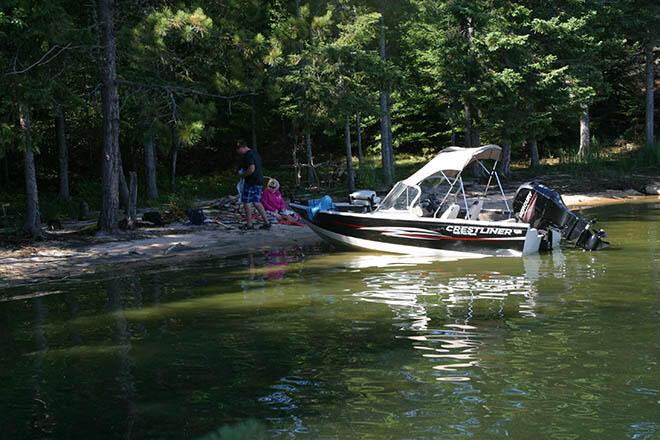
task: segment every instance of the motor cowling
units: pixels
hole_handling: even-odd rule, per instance
[[[552,227],[559,229],[564,239],[586,250],[597,250],[607,247],[609,243],[602,240],[608,236],[602,229],[595,231],[591,228],[595,221],[588,221],[576,215],[568,209],[561,198],[560,194],[541,184],[533,182],[527,182],[518,187],[513,204],[514,213],[519,220],[530,224],[536,229],[545,229]]]

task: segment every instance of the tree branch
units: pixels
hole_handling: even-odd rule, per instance
[[[71,44],[67,44],[67,45],[63,47],[58,45],[55,45],[48,50],[41,58],[29,66],[21,70],[16,70],[4,73],[4,75],[13,75],[22,74],[30,70],[35,67],[47,64],[53,60],[66,50],[76,49],[84,46],[77,45],[79,46],[71,46]],[[52,53],[57,50],[53,55]]]
[[[251,92],[233,95],[224,95],[214,94],[195,89],[176,86],[163,85],[143,83],[139,82],[123,80],[118,79],[115,83],[120,84],[134,86],[148,88],[162,89],[169,95],[176,93],[186,93],[222,99],[230,100],[242,97],[257,95],[257,92]]]

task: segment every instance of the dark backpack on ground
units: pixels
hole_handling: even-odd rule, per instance
[[[200,225],[204,223],[205,217],[203,211],[200,209],[192,209],[187,212],[189,219],[193,225]]]
[[[157,211],[148,211],[150,212],[145,212],[143,215],[143,220],[152,223],[157,226],[164,226],[165,224],[159,212]]]

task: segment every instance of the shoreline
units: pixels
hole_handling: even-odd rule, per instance
[[[115,237],[89,237],[83,240],[66,240],[66,231],[58,231],[50,233],[55,239],[14,250],[0,250],[0,288],[27,286],[40,282],[64,280],[69,278],[120,270],[124,267],[131,270],[141,267],[245,254],[279,248],[299,248],[318,245],[323,241],[307,226],[273,224],[270,230],[244,231],[218,223],[209,223],[198,226],[175,224],[164,227],[144,228],[134,232],[127,232]],[[562,196],[568,208],[574,210],[638,200],[660,200],[660,196],[641,195],[635,190],[608,190],[603,192],[587,194],[567,194]]]
[[[139,234],[126,233],[106,239],[90,238],[95,243],[71,245],[65,242],[52,240],[17,250],[0,251],[0,287],[17,287],[45,281],[57,281],[79,276],[121,270],[123,266],[131,270],[137,267],[175,263],[265,251],[276,248],[298,248],[317,245],[322,241],[309,227],[274,224],[269,230],[242,231],[238,229],[226,229],[219,225],[210,224],[198,226],[175,225],[171,227],[159,227],[141,229]]]

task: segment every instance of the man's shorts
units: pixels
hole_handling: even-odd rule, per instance
[[[257,203],[261,203],[262,190],[262,186],[252,186],[244,183],[243,189],[241,195],[241,201],[245,203],[253,202]]]

